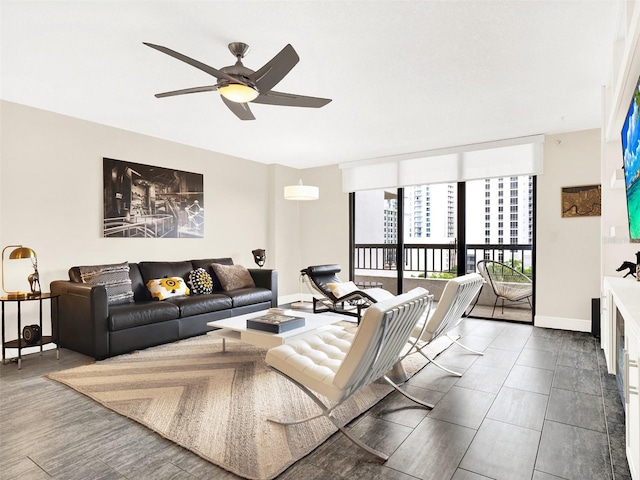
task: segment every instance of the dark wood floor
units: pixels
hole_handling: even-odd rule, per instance
[[[436,404],[432,411],[417,408],[398,393],[393,393],[349,426],[370,445],[392,454],[386,463],[375,460],[338,433],[279,477],[286,480],[315,479],[447,480],[518,479],[548,480],[555,479],[631,479],[624,453],[624,413],[613,376],[607,374],[599,341],[589,334],[535,328],[530,325],[467,318],[457,329],[466,344],[485,351],[484,357],[470,354],[455,345],[439,357],[442,364],[465,373],[460,379],[429,365],[412,378],[405,387],[413,394]],[[47,373],[87,363],[92,359],[63,349],[58,361],[53,350],[25,357],[21,371],[15,364],[0,366],[0,479],[232,479],[237,478],[132,421],[108,410],[90,399],[43,377]]]

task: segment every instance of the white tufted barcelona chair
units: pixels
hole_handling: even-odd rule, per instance
[[[461,376],[461,374],[442,366],[426,353],[426,347],[436,339],[443,335],[447,335],[454,343],[471,352],[480,355],[484,354],[469,348],[450,335],[450,330],[460,323],[466,310],[482,288],[483,282],[482,276],[476,273],[472,273],[450,279],[447,283],[437,305],[426,319],[421,319],[415,327],[410,340],[410,349],[404,354],[402,358],[418,352],[439,368],[455,376]]]
[[[300,388],[322,409],[319,414],[304,419],[288,421],[270,420],[285,425],[299,424],[325,415],[355,444],[383,460],[388,459],[387,455],[368,446],[348,432],[332,414],[333,410],[343,403],[359,390],[380,378],[384,379],[401,393],[416,402],[428,408],[433,406],[420,401],[400,389],[386,375],[399,360],[399,355],[405,346],[414,327],[421,317],[430,310],[433,298],[426,289],[416,288],[409,292],[374,304],[367,309],[358,328],[352,331],[337,327],[322,329],[289,343],[268,350],[265,362]],[[329,400],[330,405],[326,405],[314,392]]]

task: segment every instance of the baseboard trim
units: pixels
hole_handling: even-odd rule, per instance
[[[585,332],[591,332],[591,321],[584,319],[578,319],[559,317],[555,317],[536,315],[534,321],[534,326],[544,328],[551,328],[565,330]]]
[[[298,293],[296,294],[280,296],[278,298],[278,305],[284,305],[291,304],[297,302],[303,301],[308,302],[313,302],[313,295],[309,294],[302,294]]]

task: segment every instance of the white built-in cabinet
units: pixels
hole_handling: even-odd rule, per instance
[[[640,366],[640,331],[637,323],[629,328],[625,326],[626,334],[626,341],[625,364],[629,380],[625,393],[626,413],[627,411],[626,424],[626,445],[627,455],[633,479],[640,479]]]
[[[604,350],[609,374],[623,375],[624,381],[624,391],[626,435],[626,454],[633,480],[640,480],[640,282],[628,278],[604,277],[603,284],[603,290],[601,324],[601,345]],[[624,319],[624,332],[618,331],[618,314]],[[620,338],[624,333],[624,339],[622,352]],[[617,360],[622,358],[621,367]]]

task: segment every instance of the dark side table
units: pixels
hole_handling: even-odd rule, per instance
[[[41,356],[43,351],[43,345],[51,343],[56,343],[56,358],[59,359],[59,346],[57,340],[52,336],[41,336],[38,342],[29,345],[22,337],[22,328],[21,307],[23,302],[31,302],[35,301],[39,302],[39,323],[41,333],[42,331],[43,301],[46,300],[50,301],[52,307],[55,303],[56,313],[55,318],[58,319],[58,301],[59,295],[48,293],[42,293],[37,295],[14,298],[5,296],[0,297],[0,301],[2,305],[2,360],[3,366],[6,362],[5,350],[8,348],[13,348],[18,350],[18,368],[21,369],[21,359],[22,361],[21,349],[29,347],[40,346],[40,350]],[[17,304],[17,322],[18,338],[10,341],[6,341],[5,336],[5,303],[13,303]]]

